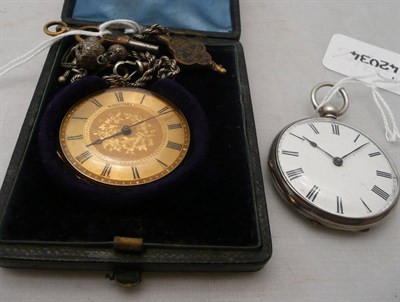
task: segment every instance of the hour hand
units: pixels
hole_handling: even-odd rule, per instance
[[[94,141],[87,145],[85,146],[88,147],[94,145],[96,145],[101,144],[103,140],[102,139],[98,139]]]
[[[309,142],[311,146],[320,150],[329,156],[329,157],[334,158],[336,158],[329,153],[323,149],[319,147],[317,143],[303,136],[304,139]]]
[[[130,128],[128,126],[124,126],[121,131],[118,132],[114,134],[104,138],[100,138],[94,141],[87,145],[85,146],[88,147],[94,145],[98,145],[102,143],[103,141],[122,135],[129,135],[131,132]],[[128,127],[128,132],[126,131],[126,127]]]

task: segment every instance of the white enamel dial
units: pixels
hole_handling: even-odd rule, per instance
[[[285,185],[289,191],[289,195],[293,195],[305,205],[300,211],[308,217],[334,228],[353,230],[361,230],[369,227],[385,216],[398,200],[399,188],[398,178],[395,167],[382,150],[367,136],[360,131],[329,118],[316,118],[299,121],[291,125],[278,136],[275,147],[274,154],[276,167],[275,178],[278,177]]]

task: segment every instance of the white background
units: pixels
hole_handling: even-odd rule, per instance
[[[381,301],[400,301],[400,255],[399,236],[400,206],[396,207],[386,222],[367,233],[345,233],[314,226],[286,206],[273,188],[266,164],[270,145],[275,135],[287,124],[300,119],[314,116],[309,100],[309,92],[315,84],[323,80],[338,81],[342,76],[324,68],[321,62],[332,35],[340,33],[395,52],[400,52],[400,1],[267,1],[241,0],[242,42],[244,46],[256,123],[273,243],[273,256],[262,271],[251,273],[143,273],[144,281],[138,288],[126,290],[106,280],[103,272],[73,272],[0,269],[0,301],[216,301]],[[48,21],[60,18],[62,1],[15,0],[11,1],[0,0],[0,65],[2,66],[47,38],[42,32],[42,26]],[[0,78],[0,184],[3,179],[45,58],[44,53],[23,66]],[[375,139],[394,160],[399,169],[400,157],[399,143],[386,143],[383,126],[368,88],[353,85],[348,88],[351,104],[348,112],[341,120],[359,128]],[[388,92],[383,92],[384,97],[391,107],[398,122],[400,122],[400,97]]]

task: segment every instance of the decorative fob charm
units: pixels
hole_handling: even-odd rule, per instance
[[[386,216],[395,205],[399,195],[399,181],[395,166],[378,145],[364,133],[354,128],[336,121],[336,117],[341,115],[348,109],[348,98],[345,90],[339,89],[344,101],[344,105],[340,111],[329,105],[323,106],[320,110],[321,118],[314,118],[302,120],[289,125],[278,134],[271,148],[269,161],[269,165],[275,184],[285,200],[299,212],[310,219],[328,227],[341,230],[354,231],[368,230]],[[318,107],[315,97],[316,91],[321,87],[334,85],[327,83],[321,83],[312,90],[312,100],[314,107]]]

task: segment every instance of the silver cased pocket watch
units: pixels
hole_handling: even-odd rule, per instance
[[[395,205],[399,196],[399,180],[395,165],[379,146],[363,132],[353,127],[338,122],[336,118],[346,112],[349,102],[346,92],[343,88],[339,90],[345,104],[338,110],[331,105],[323,105],[319,111],[321,117],[301,120],[293,123],[284,128],[276,137],[271,147],[269,158],[269,166],[275,185],[285,200],[300,213],[315,222],[334,229],[350,231],[363,231],[368,230],[388,215]],[[317,90],[325,86],[335,86],[325,82],[315,86],[311,93],[311,98],[314,108],[320,107],[315,98]]]

